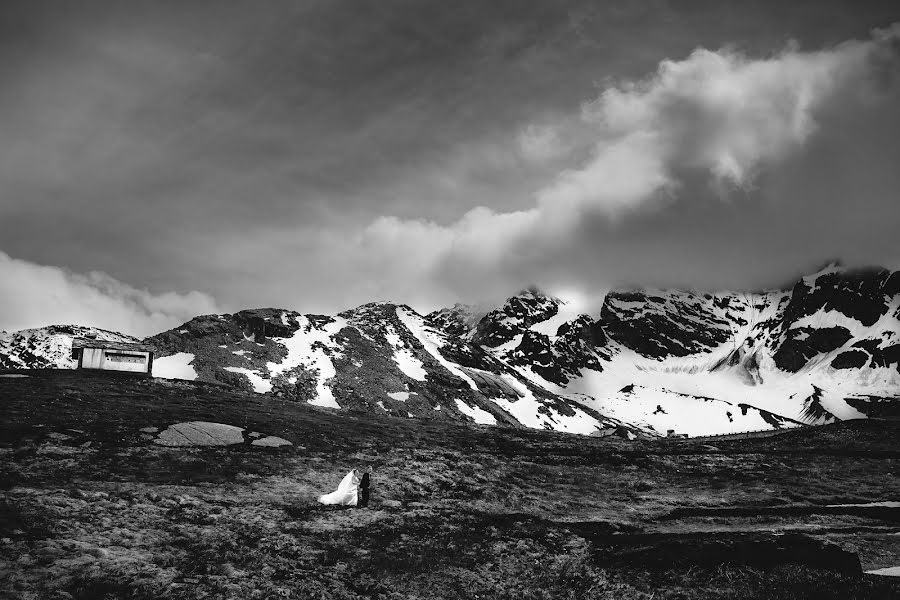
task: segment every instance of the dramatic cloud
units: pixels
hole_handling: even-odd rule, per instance
[[[494,301],[530,284],[591,298],[618,284],[748,288],[776,284],[835,256],[850,264],[898,261],[900,122],[895,27],[870,35],[871,29],[900,21],[900,7],[878,0],[720,2],[504,0],[500,2],[382,1],[279,2],[265,10],[247,2],[5,0],[0,16],[0,248],[32,265],[55,265],[66,274],[100,271],[142,290],[202,290],[229,312],[252,306],[275,306],[328,314],[375,299],[405,302],[423,310],[460,301]],[[136,315],[176,314],[127,294],[109,294],[87,275],[88,287],[136,308]],[[50,310],[27,323],[73,320]]]
[[[752,58],[730,49],[715,51],[698,49],[681,61],[664,60],[654,75],[641,81],[624,81],[611,86],[581,108],[582,135],[592,139],[593,149],[580,165],[566,169],[534,196],[533,206],[514,212],[499,212],[483,207],[471,210],[450,225],[388,217],[377,219],[357,241],[371,267],[384,269],[386,279],[401,287],[392,273],[411,273],[423,278],[445,278],[454,272],[464,272],[481,282],[494,276],[503,281],[524,272],[541,279],[547,271],[571,269],[571,265],[551,264],[554,256],[564,261],[572,258],[578,246],[597,246],[583,238],[608,232],[611,224],[661,206],[691,202],[696,194],[711,193],[725,202],[754,190],[768,177],[775,179],[786,163],[803,154],[812,139],[846,124],[845,115],[868,115],[880,119],[886,109],[896,110],[899,26],[875,32],[870,40],[847,42],[830,49],[805,53],[792,46],[768,58]],[[526,126],[517,140],[523,152],[532,160],[558,156],[561,147],[558,134],[544,126]],[[581,273],[580,279],[591,279],[591,273]],[[841,138],[854,132],[841,131]]]
[[[55,324],[76,324],[100,327],[141,337],[154,334],[182,323],[196,315],[220,312],[211,296],[194,291],[184,294],[170,292],[155,294],[132,287],[102,273],[94,272],[84,275],[68,272],[56,267],[44,266],[13,258],[0,251],[0,329],[9,331]],[[48,315],[52,315],[53,323],[47,322]]]

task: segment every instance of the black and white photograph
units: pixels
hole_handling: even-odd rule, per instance
[[[900,3],[878,0],[1,0],[0,5],[0,600],[843,600],[900,599]]]

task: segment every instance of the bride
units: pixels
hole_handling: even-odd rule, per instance
[[[353,469],[344,477],[335,491],[318,497],[318,502],[328,505],[333,505],[356,506],[358,501],[358,486],[360,482],[360,478],[357,469]]]

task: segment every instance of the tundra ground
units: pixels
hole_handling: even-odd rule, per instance
[[[541,431],[448,424],[334,411],[211,385],[72,371],[29,371],[29,377],[0,378],[0,597],[23,599],[104,598],[610,598],[900,598],[900,579],[859,574],[854,552],[864,570],[900,565],[900,508],[893,506],[836,506],[900,500],[900,424],[888,421],[850,422],[758,440],[710,442],[599,439]],[[294,445],[270,449],[245,444],[207,448],[169,448],[154,444],[154,432],[183,421],[214,421],[288,439]],[[373,467],[372,502],[366,510],[318,506],[315,496],[333,489],[349,468]]]

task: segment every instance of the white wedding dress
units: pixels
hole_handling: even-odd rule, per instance
[[[355,468],[344,477],[335,491],[318,497],[318,502],[328,505],[333,505],[356,506],[358,501],[358,485],[360,480]]]

